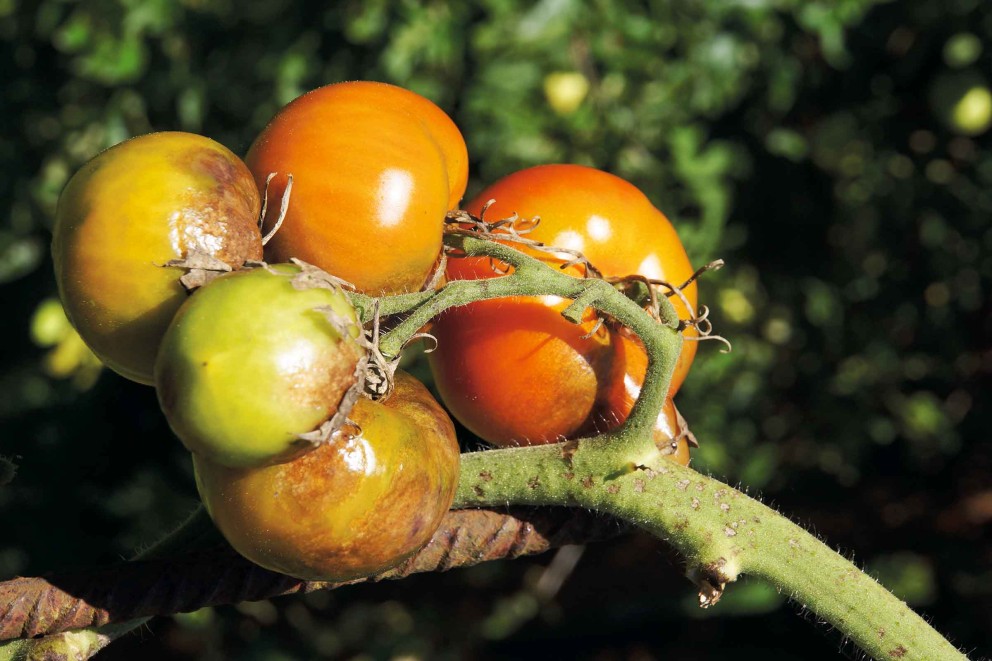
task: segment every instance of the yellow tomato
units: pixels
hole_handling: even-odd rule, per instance
[[[246,166],[230,150],[207,138],[187,133],[167,132],[140,136],[106,150],[84,165],[69,181],[58,202],[52,249],[57,285],[68,317],[90,348],[113,370],[139,383],[153,383],[153,365],[162,334],[187,295],[178,281],[183,269],[161,267],[170,260],[185,258],[193,251],[209,254],[234,268],[263,255],[258,222],[260,195]]]

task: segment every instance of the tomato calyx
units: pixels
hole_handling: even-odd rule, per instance
[[[486,213],[496,200],[489,200],[483,207],[478,216],[461,209],[448,212],[445,222],[445,234],[468,236],[521,245],[535,251],[549,255],[555,261],[560,263],[557,268],[564,270],[580,266],[584,277],[603,279],[602,274],[580,250],[570,248],[553,246],[528,237],[540,223],[540,217],[524,218],[515,213],[508,217],[493,221],[485,220]],[[509,267],[499,265],[496,260],[490,259],[491,269],[498,275],[506,275],[509,271]],[[445,246],[445,253],[451,257],[459,258],[466,256],[456,249]],[[571,258],[563,261],[562,254],[567,255]]]
[[[696,311],[690,304],[684,292],[686,288],[706,272],[718,270],[726,264],[722,259],[717,259],[699,268],[679,286],[660,279],[653,279],[637,274],[604,278],[628,297],[639,302],[657,321],[663,321],[659,294],[668,298],[677,297],[682,301],[690,316],[686,319],[678,318],[678,330],[683,331],[693,329],[695,333],[686,333],[683,338],[689,341],[716,340],[724,343],[728,352],[731,348],[730,342],[724,337],[712,334],[713,329],[708,306],[701,304]]]

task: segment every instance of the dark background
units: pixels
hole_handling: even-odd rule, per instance
[[[992,455],[989,444],[991,242],[992,7],[978,0],[876,2],[519,1],[294,3],[287,0],[95,0],[87,2],[0,0],[0,297],[5,309],[0,380],[0,454],[18,467],[15,480],[0,490],[0,578],[109,563],[147,546],[196,505],[188,457],[167,429],[151,391],[98,368],[60,316],[47,247],[57,195],[73,171],[97,152],[130,136],[158,129],[203,132],[241,154],[279,106],[312,87],[345,79],[381,79],[420,91],[447,110],[464,132],[472,160],[469,196],[505,173],[540,162],[579,162],[610,170],[636,183],[676,224],[696,265],[722,256],[729,266],[704,278],[700,294],[719,332],[735,344],[728,356],[705,344],[677,401],[701,441],[693,466],[756,493],[854,558],[975,657],[992,650]],[[491,564],[467,570],[162,618],[109,648],[104,658],[465,658],[718,659],[746,655],[802,659],[855,655],[850,646],[766,585],[745,581],[710,611],[698,611],[678,559],[653,539],[638,536],[588,547],[559,592],[544,596],[535,587],[554,556]]]

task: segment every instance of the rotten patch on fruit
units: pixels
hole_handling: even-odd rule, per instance
[[[368,361],[367,355],[361,357],[356,363],[353,375],[354,380],[353,385],[345,391],[333,415],[316,429],[310,432],[296,436],[302,441],[308,442],[315,446],[329,442],[336,433],[344,433],[348,426],[356,429],[358,433],[346,432],[351,436],[361,435],[361,429],[348,417],[364,390],[364,380],[367,369]]]

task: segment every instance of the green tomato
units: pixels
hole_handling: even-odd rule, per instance
[[[353,308],[341,289],[307,286],[309,275],[289,264],[224,274],[198,290],[181,307],[164,335],[154,370],[159,401],[172,429],[191,452],[223,465],[234,467],[252,467],[285,461],[312,448],[314,441],[302,438],[336,415],[342,422],[354,401],[352,394],[365,350],[360,340],[361,329]]]

